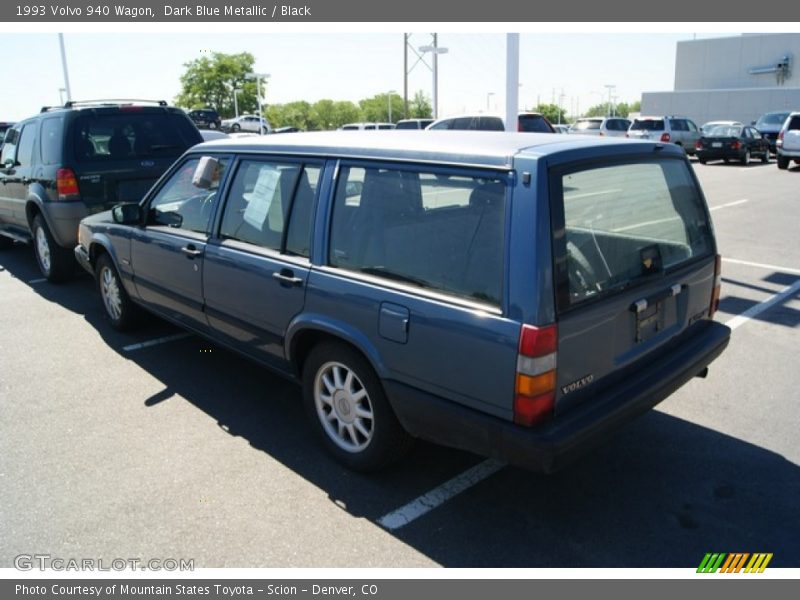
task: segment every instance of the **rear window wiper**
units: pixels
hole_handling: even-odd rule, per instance
[[[422,287],[431,287],[430,283],[424,280],[411,276],[389,270],[381,266],[375,266],[371,267],[360,268],[360,272],[371,275],[378,276],[397,281],[413,284]]]

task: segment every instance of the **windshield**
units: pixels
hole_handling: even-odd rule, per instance
[[[762,127],[766,125],[781,126],[786,119],[790,113],[788,112],[778,112],[774,113],[768,113],[761,116],[758,120],[756,124],[756,128]]]
[[[595,130],[600,129],[602,122],[601,120],[589,120],[585,121],[578,121],[573,127],[574,130]]]

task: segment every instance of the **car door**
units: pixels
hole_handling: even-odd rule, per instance
[[[131,237],[131,259],[135,285],[141,300],[154,310],[195,329],[207,329],[202,292],[202,279],[204,255],[208,238],[209,222],[216,204],[217,192],[229,160],[225,157],[214,157],[218,162],[211,185],[207,187],[197,186],[194,177],[201,157],[197,155],[183,159],[146,203],[146,226],[134,230]]]
[[[697,142],[701,138],[701,133],[697,125],[692,121],[686,118],[685,122],[688,131],[686,143],[684,147],[690,149],[690,151],[693,151]]]
[[[34,159],[35,141],[38,128],[37,121],[30,121],[23,124],[12,142],[7,141],[2,153],[3,166],[2,191],[0,191],[0,220],[8,224],[13,228],[27,230],[27,223],[25,207],[28,194],[28,188],[33,180],[34,174]]]
[[[278,367],[285,366],[283,337],[290,321],[302,309],[309,270],[311,227],[317,187],[322,168],[321,163],[279,160],[271,158],[245,158],[238,161],[218,221],[217,233],[206,247],[203,280],[203,292],[209,324],[229,344],[263,361]]]

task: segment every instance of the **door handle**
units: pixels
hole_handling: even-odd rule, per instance
[[[185,254],[190,258],[194,258],[202,255],[203,251],[198,249],[193,245],[188,245],[181,248],[181,251]]]
[[[273,272],[272,277],[282,283],[287,283],[291,285],[298,286],[303,283],[303,279],[299,277],[295,277],[293,273],[290,269],[283,269],[278,272]]]
[[[24,176],[21,180],[22,184],[28,185],[27,184],[31,183],[32,179],[25,177]]]

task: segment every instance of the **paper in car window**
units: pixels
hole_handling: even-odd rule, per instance
[[[280,176],[279,171],[271,168],[262,168],[252,192],[245,193],[244,196],[248,203],[243,216],[244,220],[251,225],[262,231],[272,204],[276,197],[276,193]]]

